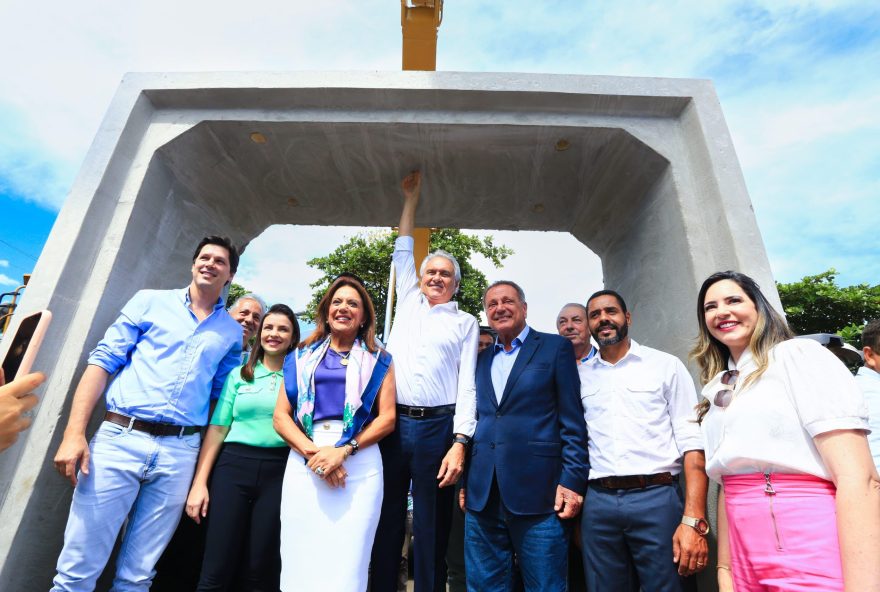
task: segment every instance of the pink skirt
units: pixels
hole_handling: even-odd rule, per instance
[[[772,473],[768,475],[756,473],[752,474],[724,476],[723,481],[731,558],[731,567],[736,592],[797,591],[843,591],[843,581],[837,529],[834,484],[826,480],[810,475]]]

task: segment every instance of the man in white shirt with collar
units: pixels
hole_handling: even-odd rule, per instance
[[[673,356],[638,344],[627,335],[632,318],[621,295],[611,290],[602,290],[592,295],[586,305],[589,330],[599,346],[599,354],[587,362],[589,371],[581,373],[581,395],[587,426],[590,464],[589,485],[582,516],[582,542],[587,585],[591,592],[612,591],[681,592],[681,578],[703,570],[707,561],[705,506],[708,480],[704,470],[705,460],[700,430],[694,419],[697,399],[692,378],[680,360]],[[687,496],[682,497],[678,475],[684,470]]]
[[[856,380],[864,395],[868,407],[871,432],[867,437],[875,464],[880,471],[880,318],[867,323],[862,332],[862,343],[865,366],[859,368],[856,376]]]
[[[397,305],[387,348],[394,358],[397,389],[397,424],[394,432],[380,442],[384,475],[384,494],[381,515],[372,553],[371,586],[372,592],[396,592],[400,553],[405,531],[407,493],[412,481],[415,592],[446,591],[446,553],[453,506],[453,486],[458,480],[464,467],[466,448],[475,429],[475,371],[479,326],[475,317],[460,310],[452,300],[461,282],[460,268],[453,255],[437,250],[425,257],[417,276],[413,254],[413,227],[420,194],[421,174],[414,171],[401,182],[404,202],[393,258],[396,277]]]

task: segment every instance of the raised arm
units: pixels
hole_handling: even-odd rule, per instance
[[[413,171],[401,181],[401,187],[404,198],[404,203],[399,224],[399,236],[413,236],[414,222],[420,196],[421,176],[420,171]]]

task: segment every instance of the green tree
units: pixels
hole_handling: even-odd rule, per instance
[[[248,293],[248,289],[241,285],[233,282],[230,286],[229,292],[226,301],[226,305],[227,310],[242,296]]]
[[[798,334],[825,333],[837,333],[854,346],[859,347],[861,330],[865,323],[872,319],[880,318],[880,285],[871,286],[867,284],[840,287],[835,280],[838,273],[834,268],[814,276],[807,276],[799,281],[791,283],[777,283],[779,294],[790,326]]]
[[[355,236],[326,256],[315,258],[306,263],[324,273],[323,277],[309,286],[315,290],[304,315],[308,320],[314,322],[316,307],[327,288],[338,275],[344,272],[353,273],[362,279],[376,307],[378,329],[381,333],[384,323],[388,289],[389,270],[396,232],[379,231]],[[504,259],[513,253],[509,247],[495,244],[492,237],[482,238],[464,233],[457,229],[441,229],[431,233],[430,250],[442,249],[454,255],[461,266],[462,280],[459,292],[455,297],[460,309],[477,316],[482,309],[482,294],[488,284],[485,275],[473,266],[471,258],[478,254],[489,260],[495,267],[499,267]]]

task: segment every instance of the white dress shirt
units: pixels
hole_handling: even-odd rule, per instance
[[[639,475],[669,472],[674,475],[681,472],[683,455],[686,451],[703,449],[699,426],[695,423],[697,398],[693,381],[682,362],[674,356],[639,344],[631,339],[629,351],[614,365],[602,359],[601,352],[579,368],[582,401],[587,426],[591,479],[613,476]]]
[[[809,339],[791,339],[776,345],[771,351],[769,367],[759,378],[745,388],[741,389],[747,376],[758,368],[749,351],[743,354],[736,365],[729,361],[729,368],[739,370],[732,401],[726,408],[715,407],[713,399],[722,388],[720,373],[702,389],[702,393],[712,404],[702,423],[705,445],[707,475],[717,482],[724,475],[771,472],[807,474],[830,480],[830,475],[817,450],[813,438],[819,434],[838,429],[867,429],[867,411],[863,397],[852,375],[836,356],[819,344]]]
[[[494,352],[490,373],[497,402],[500,404],[508,379],[522,346],[529,332],[529,328],[527,324],[517,337],[515,337],[511,343],[511,349],[507,351],[497,338],[493,346]]]
[[[409,406],[432,407],[456,404],[453,432],[472,437],[476,424],[476,402],[475,371],[479,334],[479,326],[475,317],[458,309],[455,301],[431,306],[421,291],[413,257],[413,237],[403,236],[397,238],[393,255],[396,278],[397,304],[387,348],[393,356],[397,390],[397,403]]]
[[[868,420],[871,433],[868,437],[868,441],[875,465],[880,472],[880,374],[864,365],[857,371],[856,380],[864,395],[868,410]]]

